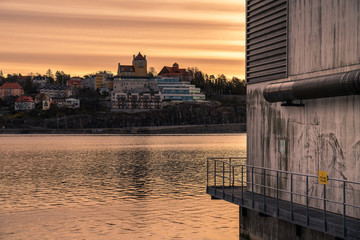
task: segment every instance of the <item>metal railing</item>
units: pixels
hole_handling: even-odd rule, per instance
[[[343,238],[347,236],[347,218],[352,217],[359,218],[360,214],[360,182],[356,182],[328,177],[328,185],[320,184],[316,175],[305,174],[246,165],[246,158],[207,158],[207,189],[211,184],[214,189],[216,197],[219,190],[225,200],[225,194],[230,194],[233,202],[235,197],[240,198],[240,205],[244,205],[244,192],[250,195],[251,207],[254,208],[255,202],[255,195],[262,195],[263,211],[267,213],[267,200],[272,199],[276,200],[275,213],[278,218],[280,214],[280,209],[279,202],[283,200],[290,202],[290,215],[291,221],[294,221],[294,205],[297,204],[305,205],[306,211],[306,226],[310,226],[309,210],[311,207],[322,211],[324,232],[328,232],[327,219],[327,214],[334,213],[342,215]]]

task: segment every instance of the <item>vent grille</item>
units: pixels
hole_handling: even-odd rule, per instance
[[[287,77],[287,24],[288,0],[247,0],[247,29],[246,66],[247,83],[253,83],[273,80]]]

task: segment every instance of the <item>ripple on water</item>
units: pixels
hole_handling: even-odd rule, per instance
[[[51,135],[4,135],[0,137],[0,150],[2,154],[0,161],[0,231],[1,239],[170,239],[238,239],[238,207],[223,201],[211,201],[209,196],[204,193],[206,181],[206,158],[212,156],[220,157],[227,156],[243,156],[246,148],[245,141],[246,135],[232,135],[121,136]]]

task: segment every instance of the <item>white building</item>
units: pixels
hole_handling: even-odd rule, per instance
[[[157,85],[161,93],[164,100],[171,101],[191,102],[204,101],[205,99],[205,95],[201,93],[201,92],[200,88],[197,88],[189,82],[179,81],[181,80],[177,77],[157,77]]]
[[[39,76],[35,76],[32,80],[32,82],[33,86],[37,88],[37,89],[41,88],[45,86],[47,82],[47,77],[45,76],[37,75]]]
[[[132,93],[118,92],[114,92],[116,93],[112,93],[112,100],[111,98],[112,106],[112,110],[114,111],[136,109],[140,110],[161,109],[163,108],[162,100],[162,95],[159,93]]]
[[[64,105],[69,108],[79,108],[80,106],[80,100],[75,98],[67,98],[65,101]]]
[[[23,111],[31,110],[35,109],[35,103],[31,97],[29,96],[21,96],[19,97],[18,97],[15,103],[15,110],[25,110]]]
[[[154,78],[144,77],[114,77],[113,92],[136,92],[140,93],[147,92],[154,92],[158,91],[157,87],[157,83]]]
[[[53,84],[46,84],[45,86],[40,89],[40,93],[43,94],[45,94],[52,98],[65,98],[66,96],[66,89],[69,88],[65,85]]]

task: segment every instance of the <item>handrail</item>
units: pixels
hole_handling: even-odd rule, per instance
[[[273,169],[246,164],[246,158],[242,157],[234,157],[228,158],[222,157],[220,158],[207,158],[207,187],[209,187],[210,177],[213,176],[215,196],[218,188],[222,189],[222,195],[225,199],[225,188],[226,182],[231,189],[231,198],[234,199],[234,192],[235,184],[241,187],[241,203],[244,204],[244,191],[250,192],[252,200],[252,208],[254,208],[254,194],[259,194],[263,195],[263,208],[266,213],[267,209],[267,198],[272,197],[276,194],[276,215],[279,216],[279,200],[284,200],[284,198],[280,198],[279,193],[286,194],[290,194],[290,208],[291,220],[294,221],[294,211],[293,207],[294,201],[294,197],[301,197],[295,202],[299,204],[299,199],[306,199],[305,203],[300,200],[301,204],[306,204],[306,223],[309,227],[309,214],[310,200],[313,199],[319,201],[316,208],[320,209],[323,213],[324,223],[324,231],[327,232],[327,212],[329,212],[329,207],[326,203],[342,205],[343,225],[343,236],[346,238],[347,231],[346,230],[347,209],[350,208],[360,209],[360,204],[347,202],[347,195],[349,195],[349,185],[356,185],[360,186],[360,182],[351,181],[343,179],[328,178],[328,182],[332,184],[322,186],[323,190],[315,191],[316,195],[309,193],[309,185],[317,185],[321,187],[317,181],[318,175],[307,174]],[[307,178],[303,180],[305,185],[299,188],[303,191],[306,188],[304,192],[294,191],[294,177]],[[336,198],[328,198],[326,192],[334,189],[342,194],[342,198],[338,197],[340,194],[335,194]],[[288,182],[279,188],[279,180]],[[254,180],[255,175],[260,177],[260,183]],[[222,183],[218,186],[217,182],[217,178],[222,179]],[[243,160],[241,164],[235,163],[239,160]],[[308,182],[311,179],[317,182]],[[244,186],[249,186],[245,191]],[[214,163],[209,165],[210,160]],[[286,177],[279,176],[286,174]],[[336,210],[340,211],[341,207]],[[210,168],[212,164],[213,169]],[[241,176],[239,180],[239,175]],[[340,198],[341,200],[336,200]],[[333,207],[338,205],[333,205]]]

